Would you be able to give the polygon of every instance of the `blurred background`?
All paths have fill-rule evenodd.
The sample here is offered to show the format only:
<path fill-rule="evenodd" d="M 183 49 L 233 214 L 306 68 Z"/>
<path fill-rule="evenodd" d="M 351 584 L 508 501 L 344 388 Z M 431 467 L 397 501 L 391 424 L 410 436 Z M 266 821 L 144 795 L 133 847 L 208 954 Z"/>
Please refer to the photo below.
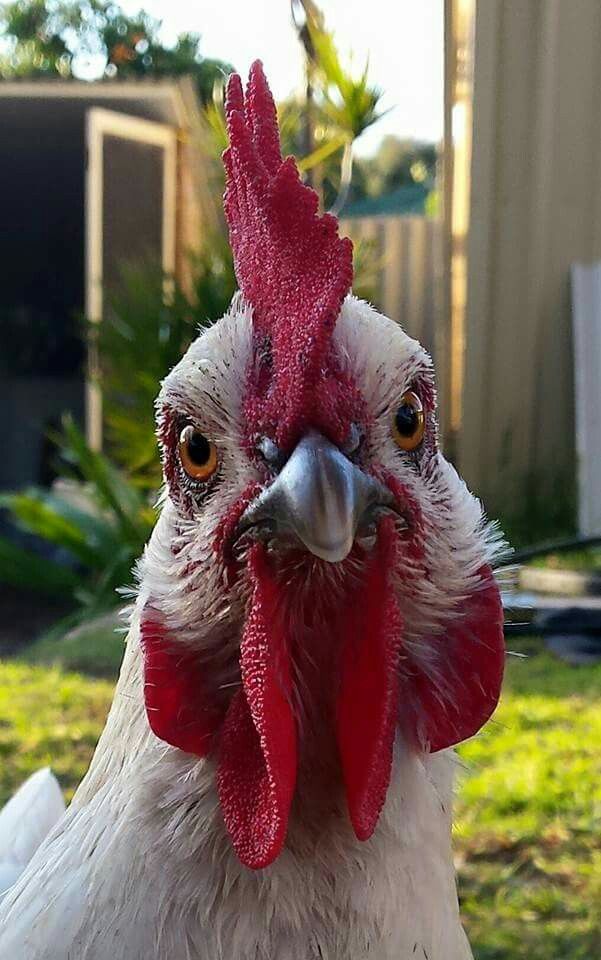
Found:
<path fill-rule="evenodd" d="M 597 0 L 362 0 L 146 1 L 21 0 L 0 5 L 0 195 L 1 201 L 0 396 L 0 803 L 33 770 L 49 762 L 69 797 L 85 770 L 106 714 L 124 643 L 117 615 L 135 563 L 152 528 L 161 478 L 154 434 L 153 405 L 159 382 L 201 328 L 224 314 L 235 287 L 222 210 L 223 82 L 233 68 L 245 75 L 252 60 L 261 57 L 276 98 L 285 153 L 296 154 L 301 171 L 355 242 L 355 289 L 427 346 L 436 361 L 442 446 L 524 561 L 508 607 L 510 658 L 505 695 L 495 721 L 461 752 L 466 765 L 457 807 L 456 846 L 463 914 L 478 960 L 590 960 L 601 955 L 601 383 L 601 7 Z"/>

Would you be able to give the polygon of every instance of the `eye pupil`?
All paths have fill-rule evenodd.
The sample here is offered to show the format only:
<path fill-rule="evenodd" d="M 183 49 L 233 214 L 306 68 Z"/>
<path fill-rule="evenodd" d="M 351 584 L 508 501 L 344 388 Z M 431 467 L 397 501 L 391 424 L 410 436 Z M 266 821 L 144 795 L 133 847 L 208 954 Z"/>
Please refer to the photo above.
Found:
<path fill-rule="evenodd" d="M 211 453 L 211 447 L 210 443 L 204 435 L 197 431 L 190 431 L 186 438 L 188 456 L 193 463 L 198 466 L 204 466 L 209 460 Z"/>
<path fill-rule="evenodd" d="M 406 452 L 410 452 L 417 449 L 423 440 L 425 429 L 425 417 L 423 405 L 419 394 L 412 390 L 408 390 L 400 399 L 400 403 L 395 413 L 392 428 L 393 437 L 398 447 Z"/>
<path fill-rule="evenodd" d="M 207 480 L 214 474 L 218 464 L 217 446 L 192 425 L 188 423 L 180 433 L 179 442 L 179 455 L 181 464 L 185 472 L 192 480 L 200 482 Z"/>
<path fill-rule="evenodd" d="M 411 437 L 417 430 L 419 423 L 419 418 L 418 411 L 408 403 L 404 403 L 398 408 L 395 419 L 395 424 L 399 434 L 403 437 Z"/>

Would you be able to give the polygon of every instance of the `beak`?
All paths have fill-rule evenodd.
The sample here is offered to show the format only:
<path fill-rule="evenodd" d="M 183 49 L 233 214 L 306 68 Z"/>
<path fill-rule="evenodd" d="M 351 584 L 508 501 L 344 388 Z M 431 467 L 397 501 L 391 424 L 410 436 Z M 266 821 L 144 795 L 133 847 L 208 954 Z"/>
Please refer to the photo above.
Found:
<path fill-rule="evenodd" d="M 317 432 L 311 430 L 299 442 L 276 479 L 249 506 L 240 519 L 238 537 L 252 529 L 258 537 L 265 539 L 292 537 L 302 543 L 310 553 L 330 563 L 340 562 L 347 557 L 358 534 L 365 535 L 375 533 L 376 516 L 384 510 L 394 509 L 394 497 L 384 486 L 358 468 L 338 448 Z"/>

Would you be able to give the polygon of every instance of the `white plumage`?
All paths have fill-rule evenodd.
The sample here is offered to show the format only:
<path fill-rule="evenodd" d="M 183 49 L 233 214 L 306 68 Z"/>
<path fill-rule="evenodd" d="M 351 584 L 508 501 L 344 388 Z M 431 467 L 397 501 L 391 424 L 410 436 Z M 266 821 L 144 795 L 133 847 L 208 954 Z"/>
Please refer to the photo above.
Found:
<path fill-rule="evenodd" d="M 48 768 L 44 768 L 31 775 L 0 812 L 0 898 L 21 874 L 46 836 L 64 814 L 65 806 L 61 791 L 56 779 Z"/>
<path fill-rule="evenodd" d="M 348 821 L 343 790 L 322 789 L 319 769 L 300 770 L 284 851 L 268 869 L 253 872 L 239 863 L 226 833 L 216 791 L 214 761 L 198 759 L 158 740 L 150 730 L 144 707 L 139 617 L 150 595 L 184 649 L 224 651 L 239 644 L 247 594 L 245 582 L 225 591 L 223 567 L 211 545 L 221 516 L 251 482 L 263 480 L 243 447 L 242 387 L 252 350 L 250 310 L 236 297 L 229 314 L 197 340 L 163 386 L 161 402 L 177 406 L 213 439 L 220 453 L 220 477 L 191 517 L 184 517 L 168 495 L 139 569 L 140 587 L 115 698 L 91 766 L 67 812 L 42 845 L 0 907 L 0 960 L 345 960 L 465 960 L 472 956 L 460 923 L 451 848 L 451 828 L 455 759 L 452 750 L 430 755 L 414 750 L 397 735 L 391 784 L 377 829 L 370 840 L 359 844 Z M 390 435 L 391 409 L 417 375 L 431 378 L 430 360 L 419 345 L 364 303 L 348 297 L 333 335 L 337 354 L 359 383 L 372 419 L 366 456 L 376 451 L 379 462 L 402 482 L 420 502 L 427 534 L 424 539 L 429 577 L 413 575 L 410 562 L 395 587 L 412 655 L 427 668 L 431 643 L 457 615 L 480 567 L 491 560 L 497 549 L 496 537 L 483 522 L 481 508 L 439 452 L 426 475 L 400 455 Z M 223 684 L 235 683 L 224 658 Z M 338 564 L 321 574 L 332 577 L 333 596 Z M 296 691 L 302 702 L 311 693 Z"/>

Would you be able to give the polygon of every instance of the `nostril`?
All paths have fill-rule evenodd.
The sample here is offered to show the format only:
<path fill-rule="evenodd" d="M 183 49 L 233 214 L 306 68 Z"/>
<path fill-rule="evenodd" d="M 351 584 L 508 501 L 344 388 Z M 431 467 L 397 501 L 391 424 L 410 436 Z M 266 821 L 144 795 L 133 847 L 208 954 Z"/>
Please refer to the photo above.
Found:
<path fill-rule="evenodd" d="M 262 437 L 257 444 L 256 449 L 261 457 L 272 469 L 277 470 L 281 469 L 285 459 L 283 453 L 273 440 L 268 437 Z"/>
<path fill-rule="evenodd" d="M 357 424 L 353 422 L 350 426 L 348 436 L 342 448 L 342 452 L 347 456 L 351 457 L 358 453 L 363 441 L 364 436 L 361 430 Z"/>

